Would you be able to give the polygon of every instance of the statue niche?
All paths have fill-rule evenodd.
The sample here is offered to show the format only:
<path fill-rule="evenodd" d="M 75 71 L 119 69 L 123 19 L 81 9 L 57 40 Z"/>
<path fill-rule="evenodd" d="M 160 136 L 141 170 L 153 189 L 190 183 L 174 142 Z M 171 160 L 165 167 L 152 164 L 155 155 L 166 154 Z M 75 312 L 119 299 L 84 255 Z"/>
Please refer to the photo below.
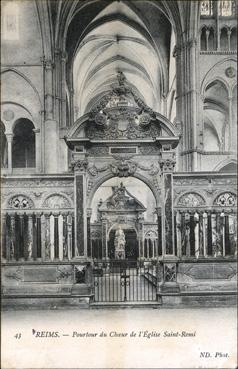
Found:
<path fill-rule="evenodd" d="M 115 238 L 114 242 L 115 250 L 115 259 L 125 259 L 125 246 L 126 242 L 125 238 L 125 234 L 121 227 L 122 226 L 119 226 L 115 233 Z"/>
<path fill-rule="evenodd" d="M 143 214 L 146 210 L 143 204 L 131 194 L 128 191 L 122 183 L 118 186 L 112 186 L 112 195 L 104 201 L 100 201 L 97 208 L 97 220 L 96 224 L 91 224 L 91 232 L 95 229 L 101 227 L 102 238 L 101 236 L 102 250 L 106 250 L 106 255 L 103 257 L 107 257 L 111 259 L 127 259 L 136 260 L 139 255 L 139 245 L 142 241 L 142 234 L 139 230 L 144 219 Z M 95 255 L 94 250 L 92 250 L 92 254 Z"/>

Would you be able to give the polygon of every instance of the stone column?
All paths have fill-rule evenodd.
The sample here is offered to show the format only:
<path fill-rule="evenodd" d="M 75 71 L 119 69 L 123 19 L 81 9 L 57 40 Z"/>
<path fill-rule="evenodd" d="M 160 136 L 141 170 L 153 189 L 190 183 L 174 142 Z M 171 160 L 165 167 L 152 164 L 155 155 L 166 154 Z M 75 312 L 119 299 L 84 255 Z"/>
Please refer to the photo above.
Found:
<path fill-rule="evenodd" d="M 195 244 L 195 257 L 198 258 L 200 254 L 199 245 L 200 241 L 199 236 L 199 215 L 200 214 L 196 213 L 194 215 L 194 228 Z"/>
<path fill-rule="evenodd" d="M 12 172 L 12 147 L 13 135 L 12 133 L 10 134 L 7 133 L 6 136 L 7 142 L 8 158 L 8 173 L 11 174 Z"/>
<path fill-rule="evenodd" d="M 235 150 L 236 148 L 236 144 L 237 136 L 235 131 L 234 133 L 233 127 L 232 110 L 232 95 L 230 96 L 229 94 L 228 98 L 228 102 L 229 112 L 228 111 L 229 119 L 229 135 L 228 144 L 228 148 L 225 149 L 231 150 Z"/>
<path fill-rule="evenodd" d="M 216 233 L 217 237 L 216 242 L 216 256 L 222 256 L 222 221 L 220 213 L 217 213 L 216 216 Z"/>
<path fill-rule="evenodd" d="M 67 122 L 66 119 L 66 74 L 65 76 L 66 69 L 67 57 L 67 53 L 65 52 L 64 51 L 61 55 L 61 97 L 61 116 L 60 118 L 61 126 L 69 126 L 71 122 Z"/>
<path fill-rule="evenodd" d="M 90 225 L 90 221 L 92 213 L 92 209 L 88 208 L 87 211 L 87 255 L 88 257 L 92 257 L 91 250 L 91 236 Z"/>
<path fill-rule="evenodd" d="M 10 236 L 11 234 L 10 247 L 10 260 L 14 260 L 15 259 L 16 251 L 16 237 L 15 220 L 15 214 L 11 214 L 10 217 L 10 225 L 11 229 Z"/>
<path fill-rule="evenodd" d="M 59 214 L 54 214 L 54 255 L 56 260 L 60 259 L 59 258 Z"/>
<path fill-rule="evenodd" d="M 74 161 L 75 179 L 75 199 L 76 204 L 75 213 L 75 256 L 80 258 L 87 257 L 87 220 L 86 197 L 87 186 L 86 179 L 86 171 L 88 164 L 87 159 L 83 159 L 75 162 Z"/>
<path fill-rule="evenodd" d="M 204 257 L 207 257 L 208 244 L 207 231 L 207 227 L 208 221 L 207 214 L 205 211 L 203 214 L 203 221 L 202 225 L 203 233 L 203 247 Z"/>
<path fill-rule="evenodd" d="M 11 229 L 10 218 L 8 214 L 6 214 L 6 258 L 8 262 L 11 258 Z"/>
<path fill-rule="evenodd" d="M 188 258 L 191 254 L 191 241 L 190 243 L 191 238 L 190 215 L 190 213 L 186 212 L 185 215 L 185 254 Z"/>
<path fill-rule="evenodd" d="M 203 257 L 204 255 L 204 247 L 205 249 L 204 240 L 204 215 L 203 213 L 199 213 L 199 250 L 198 257 Z"/>
<path fill-rule="evenodd" d="M 69 261 L 72 257 L 72 216 L 69 214 L 67 218 L 67 250 Z"/>
<path fill-rule="evenodd" d="M 107 236 L 107 219 L 103 217 L 103 214 L 102 216 L 102 257 L 103 259 L 107 259 L 108 257 L 108 253 Z"/>
<path fill-rule="evenodd" d="M 229 216 L 227 213 L 225 216 L 225 256 L 230 255 L 230 242 L 229 225 Z"/>
<path fill-rule="evenodd" d="M 227 30 L 228 42 L 228 51 L 232 50 L 231 49 L 230 42 L 231 30 L 229 29 Z"/>
<path fill-rule="evenodd" d="M 46 258 L 45 252 L 46 246 L 45 248 L 46 240 L 45 238 L 46 234 L 46 229 L 45 231 L 46 225 L 46 219 L 45 215 L 42 215 L 40 219 L 41 221 L 41 259 L 44 261 Z"/>
<path fill-rule="evenodd" d="M 28 217 L 27 234 L 27 251 L 26 249 L 27 260 L 32 260 L 32 256 L 33 240 L 33 218 L 32 214 L 29 214 Z"/>
<path fill-rule="evenodd" d="M 41 241 L 41 215 L 42 214 L 38 213 L 36 215 L 36 239 L 37 245 L 36 256 L 39 261 L 41 258 L 41 246 L 42 248 Z"/>
<path fill-rule="evenodd" d="M 182 231 L 181 226 L 182 228 L 181 217 L 181 213 L 179 212 L 177 212 L 176 217 L 176 224 L 177 240 L 177 255 L 180 259 L 182 255 Z"/>
<path fill-rule="evenodd" d="M 158 255 L 159 257 L 162 256 L 163 253 L 162 248 L 162 209 L 160 208 L 156 208 L 157 219 L 158 227 Z"/>
<path fill-rule="evenodd" d="M 207 254 L 208 256 L 212 256 L 212 250 L 213 252 L 212 247 L 212 223 L 211 212 L 208 212 L 207 217 Z"/>
<path fill-rule="evenodd" d="M 45 214 L 45 260 L 50 260 L 50 251 L 51 247 L 50 232 L 50 214 Z"/>
<path fill-rule="evenodd" d="M 58 142 L 59 138 L 58 133 L 58 124 L 55 118 L 53 83 L 53 71 L 55 66 L 52 60 L 43 60 L 44 73 L 45 91 L 45 113 L 44 132 L 42 144 L 45 155 L 44 160 L 44 165 L 46 173 L 58 173 Z M 49 161 L 49 157 L 51 158 Z"/>
<path fill-rule="evenodd" d="M 199 105 L 200 94 L 199 87 L 199 50 L 197 40 L 193 37 L 185 41 L 178 38 L 178 43 L 175 50 L 176 62 L 177 78 L 176 82 L 177 90 L 176 104 L 177 108 L 177 119 L 183 123 L 183 129 L 182 148 L 183 152 L 182 159 L 182 167 L 180 162 L 180 170 L 187 171 L 196 171 L 198 166 L 197 147 L 198 144 L 197 139 L 198 125 L 201 124 Z"/>
<path fill-rule="evenodd" d="M 163 201 L 162 208 L 162 239 L 163 261 L 163 283 L 158 285 L 158 289 L 163 292 L 179 292 L 179 287 L 177 283 L 177 273 L 178 265 L 177 260 L 179 259 L 175 256 L 174 233 L 174 222 L 173 199 L 173 172 L 175 164 L 174 153 L 169 151 L 163 151 L 163 148 L 161 154 L 160 164 L 162 175 L 162 181 L 163 185 L 162 192 L 162 197 Z"/>
<path fill-rule="evenodd" d="M 138 241 L 139 253 L 138 251 L 139 258 L 143 257 L 144 241 L 144 218 L 143 214 L 139 214 L 138 217 Z"/>
<path fill-rule="evenodd" d="M 68 251 L 67 234 L 67 214 L 63 214 L 62 217 L 63 215 L 63 259 L 66 260 L 67 260 L 69 256 Z"/>
<path fill-rule="evenodd" d="M 170 256 L 175 256 L 174 237 L 174 226 L 173 203 L 173 172 L 175 164 L 175 160 L 173 158 L 169 158 L 163 159 L 163 156 L 160 161 L 160 165 L 162 173 L 163 187 L 163 194 L 162 199 L 163 197 L 162 218 L 162 245 L 163 255 L 165 256 L 169 255 Z"/>
<path fill-rule="evenodd" d="M 222 256 L 225 256 L 225 233 L 224 224 L 225 226 L 224 217 L 225 215 L 223 211 L 220 215 L 221 223 L 221 234 L 222 250 Z"/>
<path fill-rule="evenodd" d="M 36 172 L 41 172 L 41 140 L 40 129 L 34 129 L 35 137 L 35 162 Z"/>
<path fill-rule="evenodd" d="M 6 249 L 7 245 L 6 234 L 7 233 L 6 230 L 7 227 L 6 222 L 7 217 L 5 213 L 2 217 L 1 222 L 1 240 L 2 248 L 1 253 L 2 259 L 4 262 L 7 258 L 7 254 Z"/>
<path fill-rule="evenodd" d="M 19 220 L 20 232 L 20 236 L 18 240 L 19 254 L 19 261 L 23 261 L 24 259 L 24 240 L 25 236 L 24 227 L 24 214 L 20 213 L 22 214 L 19 214 Z"/>

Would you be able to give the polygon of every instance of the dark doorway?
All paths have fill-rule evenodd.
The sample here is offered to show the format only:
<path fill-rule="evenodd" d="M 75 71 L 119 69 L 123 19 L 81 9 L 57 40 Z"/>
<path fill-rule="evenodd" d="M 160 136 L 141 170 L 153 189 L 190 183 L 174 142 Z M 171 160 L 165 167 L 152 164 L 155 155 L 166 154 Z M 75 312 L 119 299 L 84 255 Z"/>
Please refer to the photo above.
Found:
<path fill-rule="evenodd" d="M 13 131 L 14 135 L 13 137 L 12 154 L 12 162 L 13 168 L 35 168 L 35 140 L 34 125 L 30 120 L 26 119 L 19 119 L 16 123 L 15 127 Z"/>

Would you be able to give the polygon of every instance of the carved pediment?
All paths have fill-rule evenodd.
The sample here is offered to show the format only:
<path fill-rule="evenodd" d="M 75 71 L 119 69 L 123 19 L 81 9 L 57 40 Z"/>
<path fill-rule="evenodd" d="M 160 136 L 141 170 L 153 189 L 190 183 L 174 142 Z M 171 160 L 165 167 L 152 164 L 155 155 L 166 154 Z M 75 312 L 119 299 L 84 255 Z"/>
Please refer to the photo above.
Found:
<path fill-rule="evenodd" d="M 100 101 L 98 105 L 91 110 L 88 123 L 86 129 L 86 137 L 92 139 L 131 139 L 151 137 L 155 137 L 160 135 L 160 126 L 158 121 L 155 125 L 156 116 L 153 110 L 148 107 L 135 93 L 132 89 L 125 84 L 125 77 L 122 72 L 118 72 L 118 85 L 112 86 L 112 90 Z"/>
<path fill-rule="evenodd" d="M 99 211 L 103 212 L 112 211 L 131 211 L 142 212 L 146 211 L 146 208 L 133 196 L 126 190 L 126 189 L 122 182 L 120 186 L 112 187 L 113 194 L 99 206 Z"/>
<path fill-rule="evenodd" d="M 69 147 L 72 149 L 80 145 L 86 150 L 91 149 L 93 145 L 97 145 L 101 142 L 104 144 L 107 139 L 108 142 L 123 141 L 123 145 L 126 144 L 130 145 L 132 141 L 139 141 L 141 146 L 148 145 L 148 142 L 158 142 L 161 147 L 165 138 L 170 140 L 170 145 L 174 148 L 177 146 L 179 139 L 178 133 L 175 126 L 164 116 L 152 110 L 142 99 L 139 95 L 129 84 L 122 73 L 118 71 L 118 82 L 112 85 L 110 91 L 104 96 L 92 107 L 90 112 L 78 119 L 70 129 L 65 139 Z"/>

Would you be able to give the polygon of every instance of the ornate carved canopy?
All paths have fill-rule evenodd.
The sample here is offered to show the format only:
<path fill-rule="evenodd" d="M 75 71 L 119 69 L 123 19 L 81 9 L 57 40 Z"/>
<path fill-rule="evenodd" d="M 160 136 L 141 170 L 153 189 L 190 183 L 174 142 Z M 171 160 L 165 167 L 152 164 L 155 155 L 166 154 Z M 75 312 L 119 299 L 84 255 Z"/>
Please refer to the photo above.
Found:
<path fill-rule="evenodd" d="M 106 200 L 100 205 L 98 210 L 105 213 L 108 212 L 136 212 L 140 213 L 146 211 L 146 209 L 141 202 L 128 192 L 122 182 L 120 186 L 112 187 L 113 194 Z"/>
<path fill-rule="evenodd" d="M 96 144 L 105 143 L 111 144 L 116 142 L 128 145 L 139 142 L 148 144 L 150 142 L 159 143 L 158 148 L 164 145 L 169 145 L 171 149 L 176 147 L 179 140 L 179 136 L 174 125 L 166 118 L 158 113 L 154 112 L 151 108 L 147 106 L 144 102 L 126 82 L 124 74 L 119 71 L 117 75 L 118 83 L 111 86 L 111 91 L 106 95 L 92 108 L 91 112 L 85 115 L 75 122 L 65 139 L 68 145 L 72 149 L 79 145 L 83 145 L 84 147 L 89 148 Z"/>

